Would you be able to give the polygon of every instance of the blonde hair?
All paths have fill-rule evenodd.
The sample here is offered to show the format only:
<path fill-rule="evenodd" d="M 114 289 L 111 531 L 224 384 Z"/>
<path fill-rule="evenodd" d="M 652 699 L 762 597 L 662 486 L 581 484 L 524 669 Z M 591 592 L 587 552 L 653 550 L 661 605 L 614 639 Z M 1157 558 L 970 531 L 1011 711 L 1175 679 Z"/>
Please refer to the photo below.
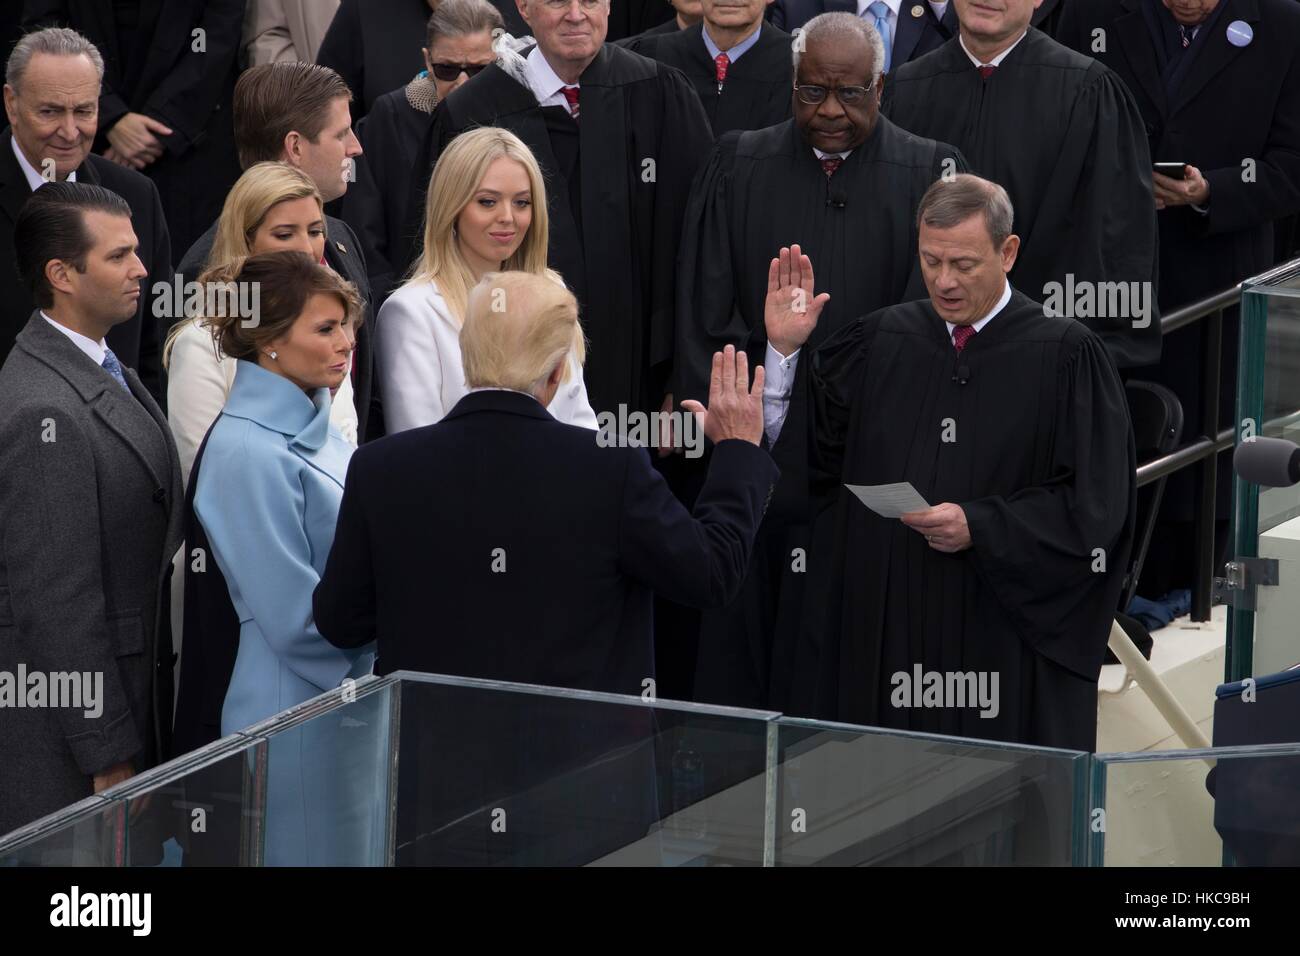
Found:
<path fill-rule="evenodd" d="M 513 271 L 487 274 L 468 294 L 466 312 L 459 338 L 465 381 L 471 388 L 494 387 L 514 389 L 537 395 L 556 366 L 565 360 L 582 336 L 576 299 L 568 289 L 546 276 Z"/>
<path fill-rule="evenodd" d="M 243 173 L 229 192 L 223 205 L 212 247 L 205 262 L 205 272 L 230 264 L 251 255 L 253 237 L 272 209 L 283 202 L 312 197 L 322 208 L 322 222 L 324 218 L 322 197 L 314 181 L 304 172 L 288 164 L 277 162 L 261 162 L 252 166 Z M 182 315 L 169 331 L 164 344 L 162 358 L 163 366 L 168 367 L 175 340 L 191 317 Z"/>

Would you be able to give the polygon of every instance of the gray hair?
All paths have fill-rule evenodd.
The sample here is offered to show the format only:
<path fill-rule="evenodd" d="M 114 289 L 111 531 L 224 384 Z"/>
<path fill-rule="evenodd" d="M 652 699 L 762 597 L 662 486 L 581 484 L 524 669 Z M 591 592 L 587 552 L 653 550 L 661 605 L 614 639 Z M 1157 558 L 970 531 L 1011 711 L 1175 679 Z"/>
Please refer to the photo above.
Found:
<path fill-rule="evenodd" d="M 433 42 L 438 38 L 466 36 L 482 32 L 504 31 L 504 21 L 499 11 L 486 0 L 440 0 L 428 22 L 426 34 L 426 46 L 432 51 Z"/>
<path fill-rule="evenodd" d="M 59 56 L 87 56 L 96 69 L 101 84 L 105 73 L 104 61 L 100 52 L 90 40 L 74 30 L 65 28 L 47 28 L 24 35 L 14 48 L 7 62 L 5 80 L 16 92 L 20 90 L 20 82 L 33 56 L 41 53 Z"/>
<path fill-rule="evenodd" d="M 796 84 L 801 54 L 809 41 L 816 40 L 835 40 L 851 36 L 861 37 L 869 46 L 872 56 L 872 83 L 876 83 L 883 72 L 881 68 L 885 58 L 884 43 L 875 26 L 862 18 L 847 12 L 822 13 L 806 22 L 802 28 L 796 30 L 792 47 L 792 65 Z"/>
<path fill-rule="evenodd" d="M 920 202 L 917 214 L 918 231 L 922 224 L 934 228 L 951 228 L 967 220 L 976 213 L 982 214 L 995 249 L 999 249 L 1012 233 L 1014 218 L 1013 206 L 1006 191 L 1001 185 L 971 174 L 959 174 L 950 178 L 940 178 L 927 189 Z"/>

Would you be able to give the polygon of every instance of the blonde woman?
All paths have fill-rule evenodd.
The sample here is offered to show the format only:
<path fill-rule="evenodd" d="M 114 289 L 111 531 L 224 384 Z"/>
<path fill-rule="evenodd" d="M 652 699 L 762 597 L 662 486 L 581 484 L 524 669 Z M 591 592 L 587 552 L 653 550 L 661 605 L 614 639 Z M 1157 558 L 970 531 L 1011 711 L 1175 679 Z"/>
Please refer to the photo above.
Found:
<path fill-rule="evenodd" d="M 562 285 L 561 276 L 547 268 L 548 226 L 544 185 L 540 170 L 528 147 L 511 132 L 491 126 L 461 134 L 443 152 L 433 172 L 427 195 L 423 250 L 408 280 L 383 304 L 377 323 L 376 349 L 387 430 L 392 433 L 438 422 L 467 392 L 459 339 L 469 291 L 487 273 L 510 270 L 545 276 Z M 581 376 L 585 351 L 580 325 L 575 331 L 563 381 L 547 409 L 558 421 L 594 429 L 598 426 Z"/>
<path fill-rule="evenodd" d="M 278 251 L 302 251 L 322 263 L 326 237 L 321 195 L 310 176 L 286 164 L 265 161 L 247 169 L 226 198 L 206 267 L 210 270 L 254 254 Z M 219 353 L 209 331 L 201 325 L 198 315 L 181 319 L 169 333 L 162 357 L 168 372 L 168 418 L 177 446 L 183 474 L 186 484 L 197 448 L 226 403 L 235 377 L 236 361 Z M 329 418 L 348 442 L 357 445 L 357 419 L 349 376 L 344 378 L 333 399 Z M 185 283 L 200 277 L 183 276 Z"/>

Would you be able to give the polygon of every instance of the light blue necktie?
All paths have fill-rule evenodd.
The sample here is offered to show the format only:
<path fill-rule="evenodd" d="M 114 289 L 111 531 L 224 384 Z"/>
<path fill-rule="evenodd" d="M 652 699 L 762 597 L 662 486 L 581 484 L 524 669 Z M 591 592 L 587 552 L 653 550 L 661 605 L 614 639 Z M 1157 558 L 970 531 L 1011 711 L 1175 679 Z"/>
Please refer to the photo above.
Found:
<path fill-rule="evenodd" d="M 105 348 L 105 356 L 101 365 L 123 388 L 128 394 L 132 394 L 130 388 L 125 378 L 119 361 L 111 349 Z"/>
<path fill-rule="evenodd" d="M 867 6 L 866 12 L 872 15 L 874 19 L 874 25 L 883 42 L 884 52 L 884 63 L 881 69 L 885 73 L 889 72 L 892 49 L 892 32 L 889 22 L 889 14 L 890 10 L 887 4 L 881 0 L 875 0 Z"/>

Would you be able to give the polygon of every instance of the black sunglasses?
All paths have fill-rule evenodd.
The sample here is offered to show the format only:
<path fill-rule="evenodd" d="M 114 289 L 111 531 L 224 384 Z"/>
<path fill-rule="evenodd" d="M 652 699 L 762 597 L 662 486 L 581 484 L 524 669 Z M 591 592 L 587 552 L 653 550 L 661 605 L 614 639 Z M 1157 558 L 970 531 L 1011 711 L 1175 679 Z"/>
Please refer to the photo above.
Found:
<path fill-rule="evenodd" d="M 491 64 L 467 64 L 433 63 L 432 68 L 432 73 L 439 80 L 447 82 L 457 80 L 462 72 L 466 73 L 471 78 Z"/>

